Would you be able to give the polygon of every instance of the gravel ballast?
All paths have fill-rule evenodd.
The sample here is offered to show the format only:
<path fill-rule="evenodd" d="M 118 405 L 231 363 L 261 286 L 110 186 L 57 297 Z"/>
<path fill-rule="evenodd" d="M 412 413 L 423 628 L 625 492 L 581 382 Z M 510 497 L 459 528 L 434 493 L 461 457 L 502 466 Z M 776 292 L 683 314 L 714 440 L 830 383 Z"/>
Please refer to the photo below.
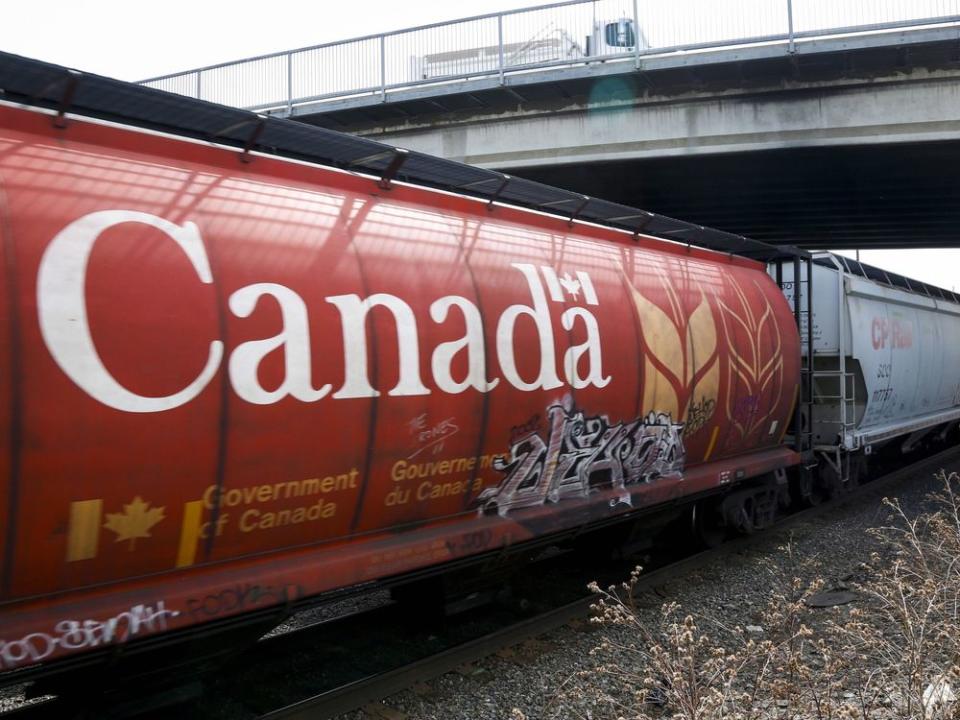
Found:
<path fill-rule="evenodd" d="M 515 707 L 529 720 L 594 717 L 593 697 L 569 691 L 578 681 L 577 674 L 596 666 L 591 652 L 605 636 L 620 643 L 638 639 L 624 636 L 624 628 L 595 626 L 585 622 L 576 622 L 533 643 L 527 643 L 394 696 L 367 709 L 342 716 L 340 720 L 383 718 L 415 720 L 446 720 L 454 717 L 475 720 L 508 720 Z M 791 541 L 795 555 L 808 559 L 806 570 L 825 580 L 825 587 L 844 587 L 879 544 L 867 531 L 885 523 L 890 513 L 879 497 L 873 495 L 858 505 L 839 505 L 801 525 L 767 532 L 758 542 L 711 565 L 672 579 L 639 599 L 639 615 L 655 624 L 663 602 L 679 602 L 684 614 L 705 617 L 732 628 L 738 626 L 762 635 L 759 613 L 768 600 L 768 564 L 782 558 L 784 542 Z M 899 497 L 905 513 L 912 518 L 927 508 L 927 495 L 943 486 L 927 468 L 887 489 L 888 494 Z M 599 687 L 614 695 L 631 690 L 598 678 Z M 947 471 L 960 471 L 960 461 L 952 460 L 945 466 Z"/>

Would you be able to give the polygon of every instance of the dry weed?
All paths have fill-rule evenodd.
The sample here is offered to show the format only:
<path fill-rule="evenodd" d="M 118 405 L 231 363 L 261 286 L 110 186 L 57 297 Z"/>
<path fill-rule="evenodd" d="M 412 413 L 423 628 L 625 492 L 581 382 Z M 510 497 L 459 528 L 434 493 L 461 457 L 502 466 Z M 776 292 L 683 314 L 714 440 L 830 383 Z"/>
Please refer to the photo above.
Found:
<path fill-rule="evenodd" d="M 677 603 L 669 603 L 655 613 L 637 608 L 634 593 L 641 571 L 638 567 L 626 583 L 604 589 L 592 584 L 597 599 L 593 621 L 604 626 L 601 643 L 592 651 L 591 666 L 570 678 L 546 712 L 546 717 L 639 720 L 762 720 L 780 718 L 787 720 L 907 720 L 960 719 L 960 704 L 952 700 L 960 670 L 960 475 L 940 471 L 941 490 L 930 496 L 931 509 L 911 518 L 897 500 L 884 500 L 890 511 L 890 523 L 871 532 L 880 547 L 861 568 L 862 580 L 851 587 L 859 599 L 844 608 L 814 609 L 806 601 L 826 588 L 811 560 L 799 558 L 794 543 L 788 543 L 766 567 L 770 589 L 756 620 L 760 626 L 730 627 L 711 615 L 685 613 Z"/>

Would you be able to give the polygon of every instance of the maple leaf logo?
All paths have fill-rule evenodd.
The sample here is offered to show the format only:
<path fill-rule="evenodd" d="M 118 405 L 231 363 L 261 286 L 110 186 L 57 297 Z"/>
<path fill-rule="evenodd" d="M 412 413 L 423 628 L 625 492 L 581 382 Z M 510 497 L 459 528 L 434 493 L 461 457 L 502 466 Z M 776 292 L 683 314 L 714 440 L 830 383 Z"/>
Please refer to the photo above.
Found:
<path fill-rule="evenodd" d="M 581 283 L 570 276 L 569 272 L 565 272 L 563 276 L 559 280 L 565 291 L 571 295 L 576 300 L 578 300 L 578 295 L 581 288 Z"/>
<path fill-rule="evenodd" d="M 165 518 L 164 511 L 166 507 L 149 508 L 150 503 L 143 500 L 140 496 L 136 496 L 131 503 L 124 505 L 123 513 L 107 513 L 107 519 L 103 526 L 117 534 L 116 542 L 130 540 L 129 550 L 133 551 L 136 538 L 151 537 L 150 529 Z"/>

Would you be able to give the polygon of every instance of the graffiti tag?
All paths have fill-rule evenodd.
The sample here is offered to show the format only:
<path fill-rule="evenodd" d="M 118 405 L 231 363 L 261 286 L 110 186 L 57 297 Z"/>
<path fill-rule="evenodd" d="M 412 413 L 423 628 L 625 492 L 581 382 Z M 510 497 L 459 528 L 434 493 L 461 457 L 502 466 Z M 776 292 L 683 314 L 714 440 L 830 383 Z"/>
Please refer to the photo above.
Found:
<path fill-rule="evenodd" d="M 730 414 L 732 418 L 743 424 L 748 424 L 752 422 L 754 418 L 761 410 L 760 400 L 757 395 L 749 395 L 736 399 Z"/>
<path fill-rule="evenodd" d="M 541 418 L 540 414 L 534 414 L 529 420 L 522 424 L 510 427 L 510 443 L 515 443 L 518 439 L 526 436 L 539 430 Z"/>
<path fill-rule="evenodd" d="M 302 588 L 297 585 L 284 585 L 280 586 L 245 583 L 197 598 L 189 598 L 186 603 L 189 614 L 194 618 L 216 616 L 244 610 L 283 604 L 297 600 L 302 594 Z"/>
<path fill-rule="evenodd" d="M 406 459 L 411 460 L 427 449 L 432 448 L 434 455 L 442 451 L 444 441 L 459 431 L 459 427 L 456 425 L 455 418 L 451 416 L 431 425 L 428 425 L 426 412 L 413 418 L 408 424 L 409 431 L 415 442 L 419 447 Z"/>
<path fill-rule="evenodd" d="M 717 401 L 713 398 L 702 397 L 700 401 L 691 404 L 688 409 L 686 422 L 684 425 L 684 434 L 689 437 L 697 432 L 708 422 L 715 412 Z"/>
<path fill-rule="evenodd" d="M 115 643 L 122 643 L 134 637 L 144 634 L 167 630 L 167 619 L 177 617 L 180 613 L 166 608 L 163 601 L 158 601 L 155 606 L 137 605 L 106 620 L 64 620 L 57 623 L 52 632 L 33 632 L 17 640 L 7 641 L 0 639 L 0 668 L 7 669 L 27 663 L 41 662 L 59 649 L 66 650 L 88 649 Z"/>
<path fill-rule="evenodd" d="M 611 424 L 605 416 L 588 417 L 563 405 L 553 405 L 547 411 L 549 429 L 545 440 L 536 431 L 514 441 L 507 457 L 494 460 L 494 468 L 507 475 L 497 487 L 488 488 L 478 497 L 479 511 L 483 513 L 496 512 L 504 517 L 512 508 L 533 506 L 572 497 L 585 497 L 599 487 L 610 487 L 621 491 L 619 502 L 630 505 L 631 501 L 626 485 L 652 481 L 666 475 L 681 475 L 685 459 L 681 423 L 673 423 L 668 413 L 653 413 L 631 422 Z"/>

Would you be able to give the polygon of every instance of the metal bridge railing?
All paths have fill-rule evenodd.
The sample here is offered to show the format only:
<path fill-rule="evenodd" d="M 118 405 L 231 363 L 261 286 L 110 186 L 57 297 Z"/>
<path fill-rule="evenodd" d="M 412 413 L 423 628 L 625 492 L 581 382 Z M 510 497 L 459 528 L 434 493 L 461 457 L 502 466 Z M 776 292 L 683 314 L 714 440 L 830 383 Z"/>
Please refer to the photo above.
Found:
<path fill-rule="evenodd" d="M 960 22 L 960 0 L 572 0 L 530 8 L 484 15 L 239 60 L 145 80 L 140 84 L 221 104 L 253 110 L 290 112 L 296 105 L 353 96 L 378 95 L 385 102 L 392 91 L 494 76 L 503 84 L 508 75 L 541 71 L 550 68 L 606 62 L 632 62 L 639 68 L 642 56 L 766 43 L 783 43 L 789 53 L 800 39 Z"/>

